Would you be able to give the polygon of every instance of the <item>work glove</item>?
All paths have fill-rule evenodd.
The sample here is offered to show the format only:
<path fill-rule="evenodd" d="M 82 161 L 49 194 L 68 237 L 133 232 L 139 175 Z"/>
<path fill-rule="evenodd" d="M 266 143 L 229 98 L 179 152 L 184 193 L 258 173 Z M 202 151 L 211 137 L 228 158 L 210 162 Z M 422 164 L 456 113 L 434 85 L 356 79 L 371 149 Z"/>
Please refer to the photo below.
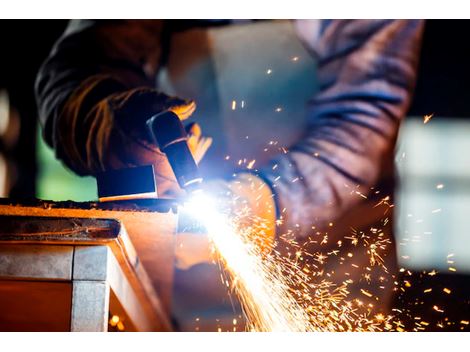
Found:
<path fill-rule="evenodd" d="M 159 149 L 148 128 L 147 121 L 154 115 L 164 111 L 172 111 L 182 120 L 188 119 L 197 107 L 194 101 L 171 97 L 151 89 L 143 88 L 113 95 L 108 101 L 109 107 L 113 114 L 113 122 L 109 137 L 109 146 L 113 152 L 108 154 L 110 158 L 106 163 L 113 168 L 123 168 L 153 164 L 159 197 L 174 197 L 183 192 L 179 187 L 166 157 Z M 187 127 L 189 148 L 198 164 L 211 144 L 212 138 L 202 137 L 201 128 L 196 122 Z"/>
<path fill-rule="evenodd" d="M 276 229 L 276 207 L 271 189 L 262 179 L 255 175 L 247 173 L 241 173 L 229 181 L 220 179 L 203 182 L 202 186 L 204 194 L 214 200 L 215 205 L 219 212 L 226 215 L 228 219 L 235 219 L 236 227 L 242 230 L 250 230 L 243 235 L 257 247 L 260 255 L 266 255 L 271 251 L 275 243 Z M 178 234 L 176 240 L 176 265 L 179 269 L 186 270 L 197 264 L 213 262 L 217 257 L 211 244 L 210 235 L 204 232 L 193 233 L 190 228 Z"/>

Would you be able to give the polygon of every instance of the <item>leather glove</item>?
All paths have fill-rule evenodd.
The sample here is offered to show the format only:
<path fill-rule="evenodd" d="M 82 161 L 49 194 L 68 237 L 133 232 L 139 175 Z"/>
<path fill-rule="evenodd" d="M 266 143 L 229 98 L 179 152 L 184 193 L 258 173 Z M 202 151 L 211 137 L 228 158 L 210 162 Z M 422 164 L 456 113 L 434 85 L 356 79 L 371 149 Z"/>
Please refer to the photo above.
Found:
<path fill-rule="evenodd" d="M 260 178 L 252 174 L 242 173 L 229 181 L 219 179 L 202 183 L 203 191 L 215 200 L 217 209 L 228 216 L 237 218 L 237 226 L 241 228 L 254 227 L 254 231 L 248 235 L 249 240 L 254 242 L 259 248 L 261 253 L 268 254 L 274 246 L 276 231 L 276 207 L 270 187 Z M 195 233 L 187 232 L 178 234 L 176 238 L 176 266 L 180 269 L 188 269 L 197 264 L 212 262 L 215 258 L 210 245 L 210 237 L 205 233 Z"/>
<path fill-rule="evenodd" d="M 112 127 L 107 137 L 108 143 L 104 143 L 110 152 L 105 154 L 105 164 L 112 168 L 122 168 L 153 164 L 158 189 L 159 197 L 175 197 L 183 190 L 180 190 L 171 168 L 165 155 L 160 151 L 152 138 L 146 123 L 151 117 L 160 112 L 167 110 L 174 112 L 182 120 L 189 118 L 196 108 L 195 102 L 191 100 L 185 100 L 159 93 L 151 89 L 144 89 L 143 88 L 113 95 L 108 101 L 108 105 L 114 117 Z M 188 145 L 197 163 L 200 161 L 211 144 L 212 138 L 202 137 L 201 129 L 198 124 L 194 123 L 187 128 L 188 136 Z"/>

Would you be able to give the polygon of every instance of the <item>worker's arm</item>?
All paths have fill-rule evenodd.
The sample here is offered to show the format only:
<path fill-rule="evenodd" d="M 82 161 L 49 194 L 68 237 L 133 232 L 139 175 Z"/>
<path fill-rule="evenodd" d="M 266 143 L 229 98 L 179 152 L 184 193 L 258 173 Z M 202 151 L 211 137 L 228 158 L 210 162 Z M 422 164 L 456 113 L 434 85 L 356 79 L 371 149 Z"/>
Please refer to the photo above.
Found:
<path fill-rule="evenodd" d="M 275 195 L 278 210 L 283 220 L 282 231 L 293 230 L 301 236 L 312 234 L 312 226 L 334 221 L 362 199 L 354 190 L 360 190 L 365 196 L 379 180 L 383 158 L 394 145 L 400 122 L 406 113 L 414 86 L 423 21 L 388 20 L 366 21 L 326 21 L 314 28 L 299 22 L 299 28 L 306 42 L 318 57 L 320 91 L 311 101 L 308 112 L 309 122 L 304 138 L 289 149 L 288 153 L 280 155 L 270 162 L 259 174 L 271 187 Z"/>
<path fill-rule="evenodd" d="M 154 90 L 156 75 L 162 54 L 162 35 L 164 28 L 164 21 L 71 21 L 64 34 L 55 45 L 49 57 L 40 70 L 36 84 L 36 93 L 45 140 L 55 149 L 57 157 L 73 170 L 82 175 L 91 174 L 111 168 L 117 168 L 154 163 L 161 174 L 171 174 L 167 161 L 152 143 L 145 122 L 154 114 L 167 109 L 175 110 L 182 119 L 189 116 L 195 108 L 194 103 L 166 96 Z M 160 186 L 166 180 L 159 180 Z"/>

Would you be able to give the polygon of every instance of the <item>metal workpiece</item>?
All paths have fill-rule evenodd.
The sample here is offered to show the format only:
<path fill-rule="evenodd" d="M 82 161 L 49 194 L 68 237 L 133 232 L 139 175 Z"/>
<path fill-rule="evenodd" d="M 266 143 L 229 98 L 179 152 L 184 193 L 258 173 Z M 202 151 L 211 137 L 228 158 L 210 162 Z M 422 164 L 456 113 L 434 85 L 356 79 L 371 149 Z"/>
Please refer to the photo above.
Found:
<path fill-rule="evenodd" d="M 151 331 L 167 331 L 172 329 L 170 318 L 174 255 L 174 242 L 177 220 L 177 206 L 173 201 L 156 200 L 97 203 L 53 202 L 32 200 L 25 202 L 0 199 L 0 297 L 10 297 L 4 300 L 0 299 L 0 329 L 14 329 L 15 325 L 1 323 L 10 316 L 18 316 L 25 331 L 41 329 L 52 331 L 107 331 L 108 314 L 117 312 L 127 319 L 126 330 Z M 41 307 L 47 307 L 56 314 L 49 317 Z M 23 303 L 19 304 L 8 292 L 17 292 L 17 296 Z"/>
<path fill-rule="evenodd" d="M 34 199 L 35 198 L 18 200 L 7 198 L 0 198 L 0 207 L 4 206 L 8 206 L 12 207 L 17 206 L 24 209 L 29 208 L 34 212 L 39 209 L 54 210 L 54 215 L 62 211 L 67 213 L 85 211 L 89 213 L 91 211 L 100 211 L 127 212 L 125 211 L 139 212 L 166 213 L 170 212 L 175 213 L 178 211 L 179 203 L 177 199 L 158 198 L 128 199 L 105 202 L 91 201 L 85 202 L 63 201 L 53 201 Z M 20 211 L 21 215 L 32 215 L 24 213 Z M 3 213 L 0 210 L 0 215 Z"/>
<path fill-rule="evenodd" d="M 72 280 L 73 253 L 73 246 L 57 245 L 50 245 L 46 247 L 39 245 L 32 245 L 4 244 L 0 243 L 0 277 L 4 279 L 26 279 L 35 280 L 39 279 L 56 280 Z M 0 234 L 3 241 L 4 235 Z M 1 219 L 0 223 L 3 223 Z"/>
<path fill-rule="evenodd" d="M 121 225 L 118 220 L 112 219 L 76 218 L 66 218 L 11 215 L 0 215 L 0 241 L 47 242 L 55 241 L 72 243 L 76 242 L 80 243 L 91 242 L 89 243 L 107 242 L 115 240 L 119 237 L 121 229 Z"/>
<path fill-rule="evenodd" d="M 110 201 L 131 199 L 144 198 L 155 198 L 158 196 L 153 165 L 145 165 L 147 166 L 134 167 L 112 170 L 108 170 L 105 172 L 98 173 L 96 177 L 99 201 Z"/>
<path fill-rule="evenodd" d="M 104 281 L 73 281 L 71 323 L 70 332 L 106 332 L 108 324 L 109 306 L 110 288 L 108 283 Z"/>

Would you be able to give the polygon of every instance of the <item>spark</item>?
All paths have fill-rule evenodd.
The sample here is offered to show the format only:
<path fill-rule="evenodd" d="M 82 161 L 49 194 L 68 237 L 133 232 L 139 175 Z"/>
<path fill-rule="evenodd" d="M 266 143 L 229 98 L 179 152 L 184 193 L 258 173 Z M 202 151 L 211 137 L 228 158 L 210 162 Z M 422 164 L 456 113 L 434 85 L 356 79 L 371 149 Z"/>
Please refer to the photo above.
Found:
<path fill-rule="evenodd" d="M 369 316 L 361 311 L 372 309 L 373 305 L 364 305 L 346 299 L 349 293 L 346 282 L 341 285 L 333 284 L 322 277 L 331 274 L 318 269 L 316 264 L 304 264 L 304 258 L 313 256 L 317 263 L 325 262 L 329 256 L 319 253 L 314 256 L 294 241 L 286 239 L 284 244 L 290 248 L 287 255 L 282 255 L 273 248 L 274 244 L 266 246 L 265 233 L 266 225 L 250 213 L 249 209 L 243 208 L 235 215 L 229 216 L 215 205 L 218 204 L 206 195 L 200 194 L 184 206 L 198 219 L 202 219 L 215 251 L 219 256 L 224 268 L 230 279 L 230 289 L 239 299 L 248 324 L 247 330 L 252 331 L 377 331 L 389 323 L 391 316 L 375 315 Z M 252 221 L 253 225 L 245 226 L 248 218 Z M 369 292 L 364 290 L 364 294 L 372 296 Z"/>
<path fill-rule="evenodd" d="M 115 326 L 120 322 L 120 317 L 117 315 L 113 315 L 109 322 L 110 325 L 114 327 Z"/>
<path fill-rule="evenodd" d="M 365 236 L 364 241 L 365 245 L 367 248 L 367 252 L 369 255 L 369 261 L 371 266 L 379 265 L 385 269 L 383 254 L 391 243 L 390 239 L 383 236 L 383 233 L 380 233 L 377 237 Z"/>
<path fill-rule="evenodd" d="M 266 74 L 269 75 L 273 72 L 272 71 L 271 69 L 267 69 Z"/>
<path fill-rule="evenodd" d="M 236 106 L 237 104 L 235 100 L 233 100 L 231 106 L 231 108 L 232 110 L 236 110 Z"/>
<path fill-rule="evenodd" d="M 443 189 L 444 188 L 444 184 L 438 184 L 437 186 L 436 184 L 436 189 Z"/>
<path fill-rule="evenodd" d="M 382 314 L 380 313 L 375 316 L 375 317 L 377 320 L 378 321 L 383 321 L 385 320 L 385 316 Z"/>
<path fill-rule="evenodd" d="M 234 288 L 241 300 L 252 327 L 257 331 L 309 331 L 313 330 L 307 314 L 295 300 L 289 290 L 288 286 L 280 272 L 282 268 L 274 265 L 272 261 L 263 261 L 256 246 L 238 233 L 236 227 L 227 218 L 217 210 L 212 200 L 201 195 L 186 206 L 191 212 L 201 218 L 214 245 L 232 276 L 237 278 L 238 283 Z"/>
<path fill-rule="evenodd" d="M 247 166 L 247 169 L 252 169 L 256 161 L 255 159 L 251 161 L 250 161 Z"/>
<path fill-rule="evenodd" d="M 367 196 L 358 191 L 355 191 L 355 193 L 365 199 L 367 199 Z"/>
<path fill-rule="evenodd" d="M 425 115 L 424 115 L 423 119 L 423 123 L 426 124 L 430 121 L 434 114 L 432 113 L 433 114 Z"/>

